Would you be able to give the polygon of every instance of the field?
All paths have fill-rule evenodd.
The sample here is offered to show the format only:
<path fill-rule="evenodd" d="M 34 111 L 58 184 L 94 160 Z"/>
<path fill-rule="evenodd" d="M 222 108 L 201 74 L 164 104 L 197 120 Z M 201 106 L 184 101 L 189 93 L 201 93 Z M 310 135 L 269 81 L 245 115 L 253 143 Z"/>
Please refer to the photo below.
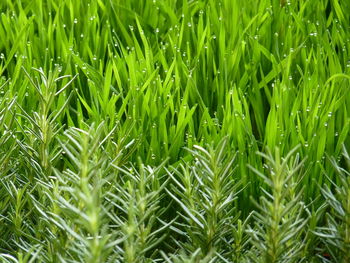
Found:
<path fill-rule="evenodd" d="M 38 263 L 191 262 L 287 263 L 306 262 L 350 263 L 350 109 L 350 2 L 345 0 L 38 0 L 0 0 L 0 262 Z"/>

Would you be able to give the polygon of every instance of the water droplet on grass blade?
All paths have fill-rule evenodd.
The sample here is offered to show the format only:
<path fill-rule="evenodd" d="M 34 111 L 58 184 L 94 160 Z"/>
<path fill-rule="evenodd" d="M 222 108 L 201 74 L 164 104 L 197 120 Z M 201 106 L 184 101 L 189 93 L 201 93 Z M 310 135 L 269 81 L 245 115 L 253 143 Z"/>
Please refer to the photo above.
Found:
<path fill-rule="evenodd" d="M 315 37 L 317 37 L 317 32 L 312 32 L 308 35 Z"/>

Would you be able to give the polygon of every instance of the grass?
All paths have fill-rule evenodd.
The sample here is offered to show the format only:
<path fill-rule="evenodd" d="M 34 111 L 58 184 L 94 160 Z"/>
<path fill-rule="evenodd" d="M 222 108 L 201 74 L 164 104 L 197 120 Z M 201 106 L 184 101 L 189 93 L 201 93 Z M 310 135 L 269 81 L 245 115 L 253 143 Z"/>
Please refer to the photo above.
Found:
<path fill-rule="evenodd" d="M 349 262 L 349 157 L 346 149 L 350 148 L 349 86 L 350 80 L 350 5 L 347 0 L 293 1 L 267 0 L 256 1 L 220 0 L 85 1 L 77 0 L 48 1 L 31 0 L 2 0 L 0 4 L 0 83 L 0 253 L 1 262 L 274 262 Z"/>

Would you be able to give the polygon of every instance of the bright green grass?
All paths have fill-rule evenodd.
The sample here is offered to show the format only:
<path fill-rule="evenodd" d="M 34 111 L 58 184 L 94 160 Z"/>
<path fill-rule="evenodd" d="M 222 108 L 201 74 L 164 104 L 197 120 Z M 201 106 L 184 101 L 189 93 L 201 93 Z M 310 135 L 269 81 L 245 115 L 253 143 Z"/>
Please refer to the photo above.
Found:
<path fill-rule="evenodd" d="M 346 0 L 259 0 L 144 0 L 61 0 L 1 0 L 0 5 L 0 254 L 1 262 L 287 262 L 327 262 L 322 256 L 325 252 L 332 257 L 332 262 L 349 262 L 350 240 L 349 158 L 345 149 L 350 148 L 349 126 L 350 48 L 350 3 Z"/>

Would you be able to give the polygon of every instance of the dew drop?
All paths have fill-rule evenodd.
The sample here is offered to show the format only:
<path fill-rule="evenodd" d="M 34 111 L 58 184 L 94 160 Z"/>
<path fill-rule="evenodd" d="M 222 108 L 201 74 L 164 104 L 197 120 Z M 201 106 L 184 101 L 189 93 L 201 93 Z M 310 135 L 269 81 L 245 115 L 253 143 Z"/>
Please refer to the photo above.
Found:
<path fill-rule="evenodd" d="M 317 36 L 317 32 L 312 32 L 308 35 L 315 37 Z"/>

